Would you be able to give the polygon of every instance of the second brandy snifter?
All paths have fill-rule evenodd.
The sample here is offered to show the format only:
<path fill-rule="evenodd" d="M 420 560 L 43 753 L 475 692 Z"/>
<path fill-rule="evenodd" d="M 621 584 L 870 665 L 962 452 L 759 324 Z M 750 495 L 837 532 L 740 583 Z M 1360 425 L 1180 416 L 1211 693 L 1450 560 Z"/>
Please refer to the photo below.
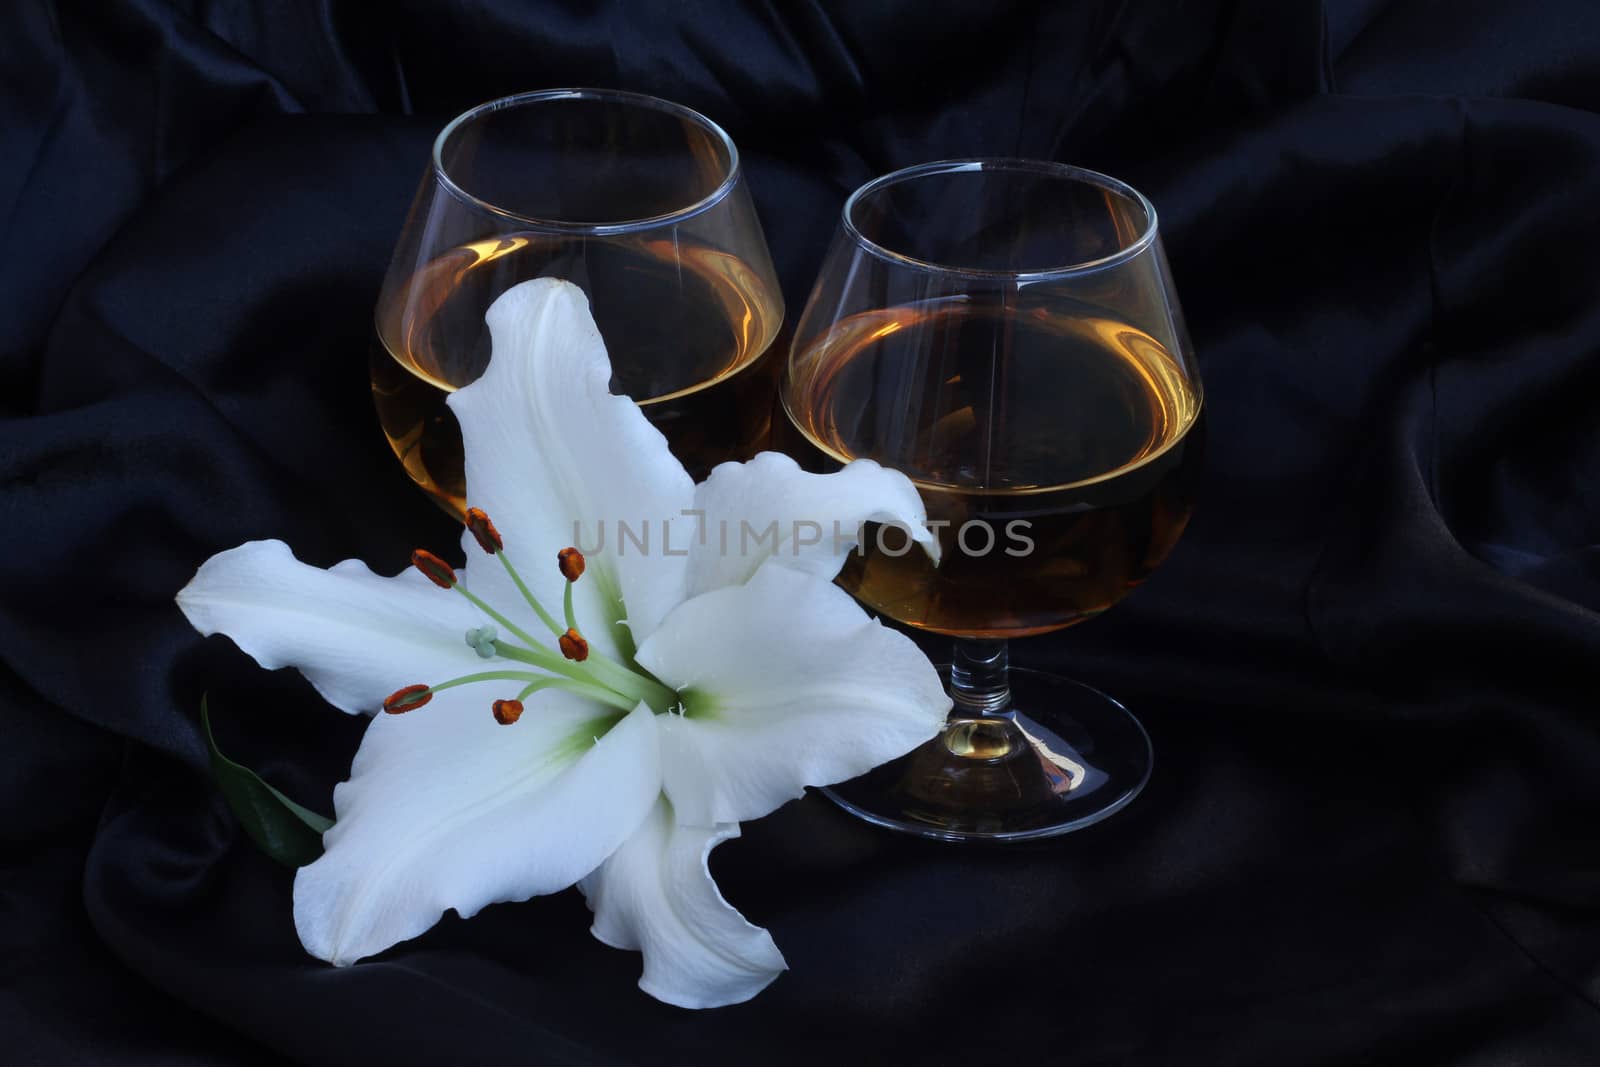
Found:
<path fill-rule="evenodd" d="M 375 315 L 379 342 L 371 357 L 372 389 L 385 435 L 410 476 L 441 505 L 459 515 L 465 510 L 460 431 L 444 397 L 479 377 L 490 358 L 484 312 L 503 291 L 530 278 L 556 276 L 583 287 L 613 363 L 613 389 L 636 399 L 695 478 L 723 460 L 744 459 L 767 444 L 779 361 L 766 357 L 783 319 L 783 300 L 733 143 L 721 128 L 689 108 L 644 95 L 598 89 L 559 89 L 511 96 L 470 109 L 441 130 L 384 282 Z"/>
<path fill-rule="evenodd" d="M 1203 437 L 1200 382 L 1149 200 L 1121 181 L 1079 168 L 1030 160 L 972 159 L 929 163 L 878 178 L 853 194 L 796 332 L 780 395 L 797 435 L 790 450 L 819 470 L 865 456 L 903 472 L 918 486 L 942 549 L 939 566 L 895 529 L 868 527 L 862 548 L 846 562 L 839 582 L 871 609 L 911 627 L 956 638 L 947 678 L 955 707 L 943 734 L 908 756 L 829 792 L 841 805 L 871 822 L 934 838 L 1008 840 L 1057 835 L 1101 820 L 1128 804 L 1148 779 L 1152 755 L 1145 730 L 1121 704 L 1094 689 L 1052 674 L 1008 668 L 1008 639 L 1048 633 L 1094 617 L 1118 601 L 1162 563 L 1186 525 L 1196 485 Z"/>

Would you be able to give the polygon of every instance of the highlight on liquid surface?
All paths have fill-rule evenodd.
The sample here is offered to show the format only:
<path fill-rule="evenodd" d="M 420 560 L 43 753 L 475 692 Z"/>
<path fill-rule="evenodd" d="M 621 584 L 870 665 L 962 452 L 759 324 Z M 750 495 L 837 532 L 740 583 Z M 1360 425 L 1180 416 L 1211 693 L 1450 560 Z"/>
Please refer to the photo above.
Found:
<path fill-rule="evenodd" d="M 1147 333 L 1109 318 L 1060 314 L 1045 306 L 986 307 L 961 297 L 866 312 L 843 320 L 792 360 L 783 401 L 798 436 L 788 446 L 817 470 L 867 456 L 907 474 L 917 485 L 940 539 L 943 561 L 937 568 L 896 531 L 868 531 L 866 548 L 847 561 L 839 582 L 870 607 L 914 627 L 953 635 L 1017 637 L 1065 627 L 1107 609 L 1160 564 L 1178 539 L 1190 513 L 1203 444 L 1201 397 L 1180 359 Z"/>
<path fill-rule="evenodd" d="M 487 365 L 490 347 L 483 315 L 499 293 L 531 277 L 560 277 L 584 287 L 613 364 L 612 390 L 635 398 L 694 476 L 701 478 L 719 461 L 747 458 L 768 443 L 779 361 L 767 357 L 783 318 L 782 298 L 739 258 L 709 247 L 657 237 L 557 238 L 535 234 L 515 234 L 461 245 L 423 266 L 391 305 L 377 308 L 378 345 L 370 361 L 373 394 L 385 436 L 411 477 L 448 509 L 460 514 L 465 509 L 460 429 L 444 401 L 448 393 L 475 380 Z"/>

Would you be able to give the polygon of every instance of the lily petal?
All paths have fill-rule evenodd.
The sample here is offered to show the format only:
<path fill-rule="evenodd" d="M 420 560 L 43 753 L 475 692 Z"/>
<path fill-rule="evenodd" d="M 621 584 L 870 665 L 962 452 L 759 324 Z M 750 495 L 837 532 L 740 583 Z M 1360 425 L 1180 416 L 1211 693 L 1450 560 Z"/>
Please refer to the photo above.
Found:
<path fill-rule="evenodd" d="M 662 783 L 680 822 L 701 826 L 759 818 L 803 793 L 804 787 L 844 781 L 907 752 L 939 732 L 951 703 L 933 666 L 912 641 L 872 620 L 846 593 L 827 582 L 772 561 L 745 584 L 714 590 L 684 603 L 638 651 L 638 663 L 685 696 L 685 714 L 662 717 Z"/>
<path fill-rule="evenodd" d="M 618 949 L 643 951 L 642 990 L 667 1003 L 697 1009 L 723 1006 L 750 1000 L 788 967 L 768 932 L 747 922 L 722 896 L 709 872 L 709 853 L 717 845 L 740 834 L 736 823 L 703 829 L 676 825 L 669 805 L 663 798 L 630 839 L 579 885 L 595 915 L 592 931 L 597 939 Z"/>
<path fill-rule="evenodd" d="M 768 558 L 831 581 L 855 546 L 863 522 L 895 524 L 908 530 L 937 563 L 939 541 L 926 526 L 926 509 L 911 480 L 870 460 L 857 460 L 827 476 L 803 471 L 791 457 L 768 451 L 745 463 L 722 463 L 695 490 L 695 508 L 703 514 L 701 533 L 689 545 L 689 596 L 746 582 Z"/>
<path fill-rule="evenodd" d="M 547 610 L 560 605 L 563 581 L 554 564 L 556 551 L 573 544 L 592 556 L 590 572 L 574 590 L 586 636 L 612 656 L 642 641 L 684 596 L 686 559 L 661 555 L 657 544 L 647 554 L 619 540 L 617 523 L 660 536 L 664 523 L 692 505 L 693 482 L 634 401 L 610 393 L 611 364 L 581 288 L 548 277 L 521 283 L 502 294 L 486 312 L 493 353 L 484 375 L 448 398 L 462 428 L 469 504 L 487 510 L 504 538 L 507 552 Z M 627 632 L 619 635 L 612 627 L 621 612 L 618 598 L 626 602 Z M 606 548 L 590 554 L 604 522 Z M 590 620 L 606 619 L 607 633 Z M 517 597 L 508 583 L 498 591 Z M 465 539 L 469 554 L 479 550 Z"/>
<path fill-rule="evenodd" d="M 175 599 L 190 622 L 202 634 L 224 633 L 264 668 L 297 667 L 329 702 L 347 712 L 375 713 L 386 695 L 407 684 L 439 682 L 483 668 L 482 662 L 460 637 L 464 629 L 483 624 L 483 617 L 461 597 L 433 585 L 411 568 L 392 578 L 380 577 L 359 560 L 347 560 L 325 570 L 300 563 L 283 541 L 252 541 L 209 558 Z"/>
<path fill-rule="evenodd" d="M 350 780 L 335 789 L 336 824 L 324 835 L 325 855 L 297 872 L 294 888 L 295 924 L 306 950 L 337 965 L 348 964 L 424 932 L 450 907 L 465 919 L 491 903 L 520 900 L 566 888 L 591 871 L 631 836 L 659 795 L 656 717 L 644 705 L 623 717 L 562 692 L 540 693 L 517 724 L 502 727 L 493 721 L 487 701 L 454 691 L 437 696 L 427 708 L 374 719 L 356 756 Z"/>

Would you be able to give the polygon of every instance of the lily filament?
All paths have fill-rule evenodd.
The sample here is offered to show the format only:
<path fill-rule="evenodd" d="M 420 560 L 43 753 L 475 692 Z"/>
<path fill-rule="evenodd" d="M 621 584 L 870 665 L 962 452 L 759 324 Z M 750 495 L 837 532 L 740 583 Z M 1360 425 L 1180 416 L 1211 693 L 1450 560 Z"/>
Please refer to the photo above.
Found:
<path fill-rule="evenodd" d="M 470 684 L 501 681 L 524 682 L 515 698 L 494 700 L 491 709 L 496 722 L 510 726 L 521 717 L 526 699 L 546 688 L 560 688 L 627 713 L 643 702 L 659 715 L 683 703 L 676 693 L 648 674 L 618 662 L 591 648 L 578 626 L 571 589 L 586 570 L 586 560 L 576 547 L 562 548 L 556 559 L 565 582 L 562 619 L 558 620 L 535 597 L 507 555 L 500 534 L 485 512 L 475 507 L 467 509 L 465 525 L 485 553 L 497 557 L 529 607 L 556 639 L 556 652 L 465 587 L 451 565 L 427 550 L 415 550 L 411 563 L 434 584 L 459 593 L 495 624 L 466 631 L 465 642 L 484 658 L 510 660 L 539 670 L 503 669 L 473 673 L 435 684 L 414 684 L 403 687 L 383 700 L 382 711 L 398 715 L 424 706 L 439 691 Z M 496 626 L 506 629 L 520 644 L 502 639 Z"/>

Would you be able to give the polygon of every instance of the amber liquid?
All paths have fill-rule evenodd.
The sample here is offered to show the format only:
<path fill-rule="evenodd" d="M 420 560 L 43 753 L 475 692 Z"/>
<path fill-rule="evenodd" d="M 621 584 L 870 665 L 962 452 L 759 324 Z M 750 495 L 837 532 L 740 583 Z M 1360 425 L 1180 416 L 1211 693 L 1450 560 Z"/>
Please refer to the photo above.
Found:
<path fill-rule="evenodd" d="M 376 313 L 379 341 L 370 361 L 372 389 L 383 432 L 410 476 L 446 508 L 460 515 L 466 506 L 460 429 L 444 400 L 448 393 L 477 379 L 491 355 L 483 314 L 501 291 L 530 278 L 552 276 L 574 281 L 584 288 L 613 363 L 612 390 L 634 398 L 694 477 L 702 478 L 720 461 L 746 458 L 768 445 L 780 363 L 770 355 L 784 313 L 780 295 L 741 259 L 715 249 L 658 238 L 555 238 L 534 234 L 515 234 L 460 246 L 429 262 Z"/>
<path fill-rule="evenodd" d="M 863 550 L 849 557 L 838 581 L 870 608 L 919 629 L 960 636 L 1015 638 L 1065 627 L 1104 611 L 1152 572 L 1171 551 L 1190 515 L 1203 444 L 1201 395 L 1180 360 L 1147 333 L 1116 321 L 1018 304 L 999 309 L 951 298 L 861 314 L 842 321 L 793 360 L 783 400 L 798 437 L 784 445 L 817 470 L 866 456 L 906 473 L 917 484 L 940 538 L 943 560 L 937 568 L 897 530 L 868 528 Z"/>

